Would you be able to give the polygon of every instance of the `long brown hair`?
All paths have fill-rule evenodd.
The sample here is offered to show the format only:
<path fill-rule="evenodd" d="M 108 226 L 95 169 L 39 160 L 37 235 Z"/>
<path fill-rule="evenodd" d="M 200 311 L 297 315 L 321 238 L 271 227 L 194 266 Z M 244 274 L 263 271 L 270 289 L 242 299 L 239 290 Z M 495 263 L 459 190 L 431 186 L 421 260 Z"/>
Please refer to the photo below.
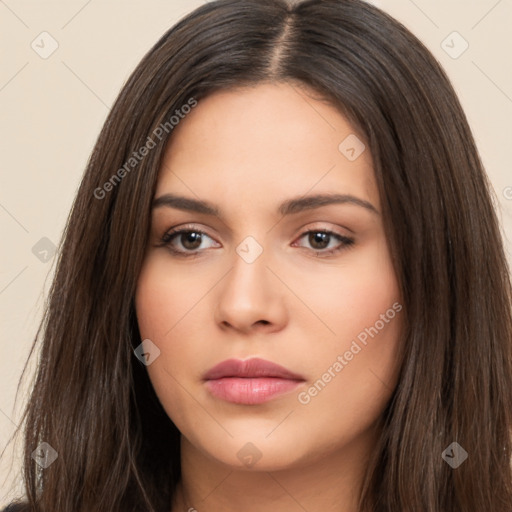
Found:
<path fill-rule="evenodd" d="M 165 144 L 173 133 L 168 119 L 192 99 L 197 102 L 215 90 L 273 81 L 305 84 L 334 105 L 361 131 L 372 154 L 387 235 L 404 303 L 405 322 L 398 384 L 382 417 L 382 434 L 367 470 L 360 501 L 360 511 L 509 512 L 512 508 L 512 297 L 510 277 L 489 185 L 466 118 L 445 72 L 421 42 L 391 16 L 359 0 L 219 0 L 205 4 L 175 25 L 151 48 L 125 84 L 110 113 L 93 150 L 65 229 L 45 316 L 34 342 L 42 341 L 35 383 L 23 417 L 25 429 L 24 473 L 28 503 L 22 510 L 51 512 L 169 510 L 180 476 L 179 432 L 160 405 L 143 364 L 133 354 L 140 341 L 133 299 L 147 241 L 152 200 Z M 44 441 L 57 451 L 58 458 L 43 471 L 30 455 Z M 448 464 L 442 454 L 455 442 L 469 454 L 457 469 Z M 156 145 L 126 173 L 118 172 L 147 143 L 150 137 Z M 167 122 L 167 128 L 156 141 L 156 130 Z"/>

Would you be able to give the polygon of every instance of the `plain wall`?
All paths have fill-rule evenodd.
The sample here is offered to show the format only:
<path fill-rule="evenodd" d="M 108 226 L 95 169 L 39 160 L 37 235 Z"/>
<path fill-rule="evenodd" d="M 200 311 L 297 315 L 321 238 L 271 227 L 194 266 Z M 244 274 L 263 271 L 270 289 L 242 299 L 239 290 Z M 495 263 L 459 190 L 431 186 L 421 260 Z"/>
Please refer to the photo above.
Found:
<path fill-rule="evenodd" d="M 182 16 L 204 2 L 200 0 L 88 0 L 45 1 L 5 0 L 0 3 L 1 65 L 0 70 L 1 152 L 0 222 L 2 230 L 0 280 L 0 306 L 2 326 L 2 356 L 0 360 L 0 452 L 4 449 L 18 422 L 25 397 L 23 389 L 15 406 L 17 384 L 41 316 L 43 301 L 53 270 L 52 247 L 58 243 L 87 160 L 109 109 L 124 82 L 146 51 Z M 403 23 L 430 49 L 449 75 L 462 103 L 496 194 L 510 261 L 512 224 L 512 126 L 512 69 L 510 65 L 512 3 L 505 0 L 383 0 L 373 2 Z M 11 442 L 0 461 L 0 508 L 22 492 L 20 484 L 19 442 L 15 447 Z M 457 58 L 452 58 L 445 49 L 454 55 L 463 49 L 463 40 L 451 34 L 456 30 L 470 46 Z M 57 51 L 43 59 L 52 48 L 58 42 Z M 28 384 L 35 369 L 30 365 Z"/>

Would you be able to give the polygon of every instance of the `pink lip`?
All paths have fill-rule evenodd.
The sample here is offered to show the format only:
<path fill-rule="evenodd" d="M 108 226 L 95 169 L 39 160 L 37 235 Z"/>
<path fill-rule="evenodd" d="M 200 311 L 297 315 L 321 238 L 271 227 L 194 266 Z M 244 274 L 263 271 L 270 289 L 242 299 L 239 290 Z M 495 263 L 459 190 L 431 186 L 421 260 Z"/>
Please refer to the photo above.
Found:
<path fill-rule="evenodd" d="M 209 370 L 204 376 L 205 384 L 210 392 L 216 397 L 234 403 L 251 405 L 266 402 L 272 398 L 292 390 L 305 381 L 303 377 L 290 371 L 283 367 L 272 362 L 257 358 L 245 360 L 230 359 L 222 362 Z"/>

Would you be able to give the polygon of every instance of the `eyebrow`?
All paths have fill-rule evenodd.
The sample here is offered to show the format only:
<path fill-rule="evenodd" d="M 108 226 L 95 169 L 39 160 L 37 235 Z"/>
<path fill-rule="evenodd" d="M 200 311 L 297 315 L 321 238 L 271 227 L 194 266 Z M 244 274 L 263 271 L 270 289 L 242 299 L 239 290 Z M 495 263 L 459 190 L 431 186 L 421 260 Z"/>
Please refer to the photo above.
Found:
<path fill-rule="evenodd" d="M 380 215 L 378 211 L 371 203 L 367 201 L 348 194 L 318 194 L 314 195 L 304 196 L 287 200 L 278 207 L 277 212 L 283 216 L 295 214 L 302 212 L 306 210 L 310 210 L 333 204 L 352 204 L 363 208 L 376 215 Z M 165 194 L 153 200 L 152 209 L 167 207 L 214 216 L 221 217 L 219 208 L 207 201 L 184 197 L 171 194 Z"/>

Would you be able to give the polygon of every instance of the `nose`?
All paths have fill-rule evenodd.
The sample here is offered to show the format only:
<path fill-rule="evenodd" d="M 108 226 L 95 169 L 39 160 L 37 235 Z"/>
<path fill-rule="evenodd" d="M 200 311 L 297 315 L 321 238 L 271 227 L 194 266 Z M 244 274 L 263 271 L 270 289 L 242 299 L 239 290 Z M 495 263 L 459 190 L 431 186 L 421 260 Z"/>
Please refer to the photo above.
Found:
<path fill-rule="evenodd" d="M 271 271 L 267 266 L 267 259 L 264 251 L 256 260 L 250 263 L 246 261 L 235 252 L 233 258 L 233 266 L 217 288 L 215 318 L 216 324 L 225 330 L 230 329 L 245 333 L 256 331 L 268 333 L 280 331 L 287 322 L 287 310 L 285 304 L 284 288 L 275 275 L 275 270 Z"/>

